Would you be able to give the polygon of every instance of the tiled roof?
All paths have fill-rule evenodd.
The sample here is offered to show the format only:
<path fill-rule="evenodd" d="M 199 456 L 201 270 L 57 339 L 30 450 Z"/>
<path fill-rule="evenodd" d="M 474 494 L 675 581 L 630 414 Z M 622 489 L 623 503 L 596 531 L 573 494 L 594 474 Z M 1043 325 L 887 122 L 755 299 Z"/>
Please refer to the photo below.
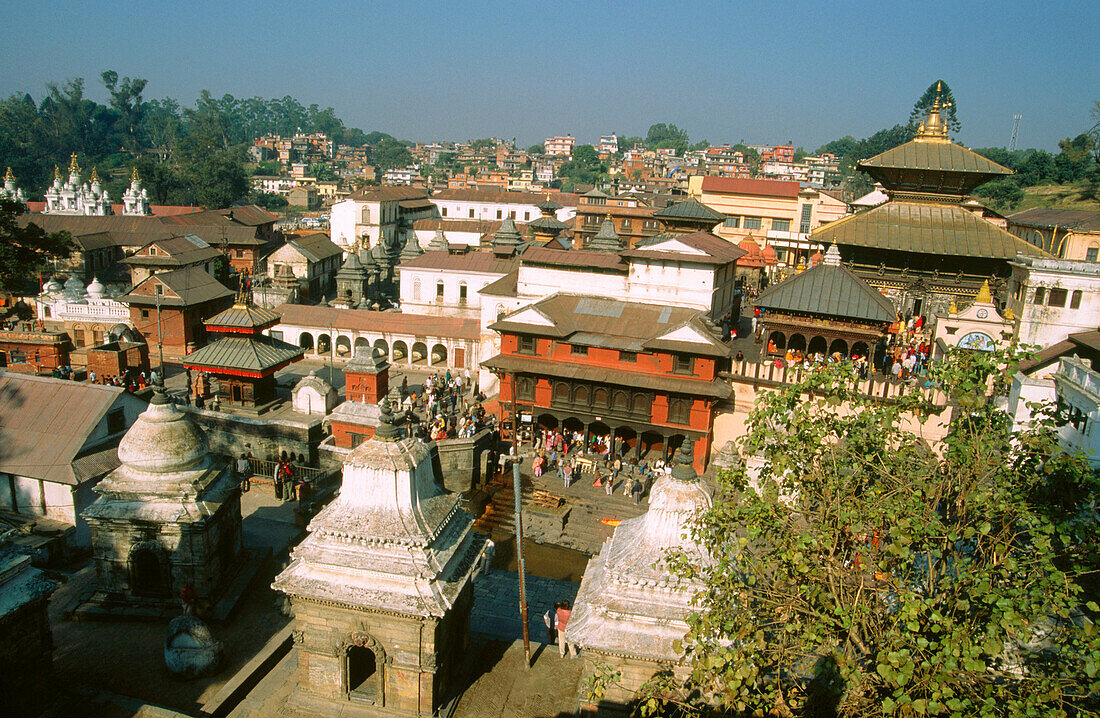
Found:
<path fill-rule="evenodd" d="M 1090 232 L 1100 232 L 1100 211 L 1033 208 L 1009 215 L 1007 218 L 1011 223 L 1036 227 L 1058 227 L 1065 230 L 1070 230 Z"/>
<path fill-rule="evenodd" d="M 707 176 L 703 178 L 701 186 L 703 192 L 709 192 L 723 194 L 739 194 L 763 196 L 796 198 L 800 190 L 800 185 L 798 181 L 758 179 L 728 178 L 714 177 Z"/>
<path fill-rule="evenodd" d="M 533 246 L 528 248 L 520 258 L 523 264 L 558 266 L 607 270 L 627 272 L 629 267 L 618 254 L 580 250 L 564 250 Z"/>
<path fill-rule="evenodd" d="M 480 319 L 468 319 L 389 312 L 338 309 L 322 306 L 312 306 L 292 304 L 283 304 L 276 308 L 282 319 L 281 324 L 310 328 L 327 333 L 331 330 L 341 330 L 384 333 L 409 334 L 433 337 L 445 337 L 476 340 L 480 337 Z"/>
<path fill-rule="evenodd" d="M 215 299 L 232 296 L 233 292 L 208 273 L 199 267 L 191 266 L 182 269 L 159 273 L 147 278 L 128 293 L 119 297 L 119 301 L 142 306 L 154 306 L 157 301 L 155 294 L 135 293 L 138 288 L 151 283 L 162 283 L 180 298 L 162 295 L 160 301 L 161 305 L 168 307 L 191 306 Z"/>
<path fill-rule="evenodd" d="M 432 251 L 400 264 L 398 268 L 429 269 L 436 269 L 485 273 L 506 274 L 515 270 L 518 265 L 518 259 L 514 257 L 501 257 L 492 252 L 484 251 L 474 251 L 462 253 L 453 253 L 446 251 Z"/>
<path fill-rule="evenodd" d="M 483 287 L 479 290 L 479 294 L 490 296 L 511 297 L 517 296 L 518 286 L 518 269 L 512 271 L 491 283 Z"/>
<path fill-rule="evenodd" d="M 489 203 L 537 205 L 546 201 L 546 194 L 517 191 L 486 189 L 440 189 L 433 194 L 431 198 L 435 200 L 462 201 L 480 203 Z M 554 193 L 552 197 L 553 201 L 562 206 L 576 206 L 578 195 L 566 193 Z"/>
<path fill-rule="evenodd" d="M 296 248 L 310 261 L 317 262 L 335 256 L 342 255 L 343 250 L 332 242 L 326 233 L 315 233 L 295 238 L 288 238 L 287 243 Z"/>
<path fill-rule="evenodd" d="M 817 243 L 867 247 L 904 252 L 950 256 L 1012 259 L 1019 253 L 1034 256 L 1048 256 L 1044 251 L 957 205 L 892 201 L 820 227 L 812 233 L 811 240 Z"/>
<path fill-rule="evenodd" d="M 671 204 L 653 213 L 654 217 L 661 219 L 711 221 L 717 224 L 725 219 L 725 215 L 714 210 L 693 198 Z"/>
<path fill-rule="evenodd" d="M 724 264 L 738 260 L 746 254 L 745 250 L 732 243 L 709 232 L 696 232 L 682 235 L 664 234 L 647 240 L 644 245 L 640 244 L 635 249 L 622 252 L 623 257 L 662 259 L 686 262 L 695 262 L 709 264 Z M 662 244 L 679 242 L 706 254 L 702 255 L 683 253 L 661 248 Z"/>
<path fill-rule="evenodd" d="M 254 227 L 274 223 L 278 217 L 255 205 L 241 205 L 224 209 L 212 210 L 207 210 L 199 212 L 166 216 L 159 218 L 163 223 L 173 225 L 214 225 L 233 224 L 250 227 Z"/>
<path fill-rule="evenodd" d="M 756 298 L 755 305 L 767 310 L 787 313 L 812 314 L 833 318 L 888 323 L 896 321 L 896 311 L 892 303 L 878 291 L 874 289 L 847 268 L 839 265 L 835 266 L 821 263 L 774 285 Z"/>
<path fill-rule="evenodd" d="M 194 234 L 189 234 L 184 236 L 155 240 L 140 249 L 135 254 L 122 260 L 125 264 L 140 266 L 173 266 L 177 267 L 204 262 L 220 255 L 219 251 L 209 245 L 206 241 Z M 156 256 L 142 256 L 141 253 L 150 245 L 156 245 L 158 252 Z"/>
<path fill-rule="evenodd" d="M 490 329 L 553 337 L 592 346 L 604 346 L 632 351 L 642 351 L 656 342 L 670 346 L 659 347 L 677 351 L 688 351 L 702 355 L 728 356 L 728 349 L 712 331 L 700 322 L 703 312 L 696 309 L 613 299 L 594 296 L 558 293 L 508 314 L 500 320 L 490 325 Z M 659 338 L 678 328 L 689 325 L 706 339 L 708 343 L 684 342 Z M 535 311 L 550 321 L 552 325 L 534 325 L 516 320 L 518 316 L 529 311 Z"/>
<path fill-rule="evenodd" d="M 304 353 L 303 349 L 266 335 L 250 336 L 230 336 L 222 337 L 184 357 L 181 361 L 185 366 L 212 370 L 223 369 L 233 369 L 246 372 L 263 373 L 273 371 L 301 358 Z"/>
<path fill-rule="evenodd" d="M 122 393 L 123 388 L 0 372 L 0 472 L 71 485 L 76 485 L 80 480 L 73 468 L 73 462 L 95 428 Z"/>
<path fill-rule="evenodd" d="M 425 197 L 429 196 L 425 189 L 406 186 L 389 186 L 385 187 L 365 187 L 352 193 L 347 199 L 370 202 L 383 201 L 395 201 Z"/>

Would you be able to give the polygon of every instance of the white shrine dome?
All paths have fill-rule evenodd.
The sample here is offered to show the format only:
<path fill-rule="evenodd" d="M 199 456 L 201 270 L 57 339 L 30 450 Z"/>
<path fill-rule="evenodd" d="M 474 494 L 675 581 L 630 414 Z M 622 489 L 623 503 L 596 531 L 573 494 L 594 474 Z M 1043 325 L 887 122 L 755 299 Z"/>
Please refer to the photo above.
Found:
<path fill-rule="evenodd" d="M 103 297 L 106 287 L 101 283 L 99 281 L 97 277 L 93 277 L 92 281 L 86 288 L 87 295 L 92 298 L 98 299 Z"/>
<path fill-rule="evenodd" d="M 122 464 L 138 472 L 153 474 L 165 474 L 200 469 L 209 455 L 205 434 L 188 415 L 182 412 L 171 403 L 163 393 L 158 391 L 153 397 L 148 407 L 135 421 L 120 442 L 118 448 L 118 458 Z"/>
<path fill-rule="evenodd" d="M 65 287 L 58 281 L 56 277 L 52 277 L 43 285 L 43 293 L 52 295 L 61 293 Z"/>

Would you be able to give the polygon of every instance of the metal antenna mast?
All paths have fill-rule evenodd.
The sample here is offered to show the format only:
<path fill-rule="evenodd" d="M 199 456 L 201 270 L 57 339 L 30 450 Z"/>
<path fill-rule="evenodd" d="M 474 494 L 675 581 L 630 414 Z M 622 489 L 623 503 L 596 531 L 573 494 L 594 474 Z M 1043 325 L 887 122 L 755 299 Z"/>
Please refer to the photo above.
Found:
<path fill-rule="evenodd" d="M 1011 138 L 1009 145 L 1009 151 L 1015 151 L 1016 149 L 1019 125 L 1022 115 L 1020 114 L 1015 114 L 1013 128 Z"/>

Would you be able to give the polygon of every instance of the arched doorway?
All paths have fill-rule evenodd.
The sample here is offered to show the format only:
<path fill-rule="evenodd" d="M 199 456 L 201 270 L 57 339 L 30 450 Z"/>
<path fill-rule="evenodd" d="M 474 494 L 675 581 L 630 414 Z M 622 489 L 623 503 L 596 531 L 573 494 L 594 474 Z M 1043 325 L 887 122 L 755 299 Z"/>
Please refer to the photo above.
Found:
<path fill-rule="evenodd" d="M 317 339 L 317 354 L 324 354 L 329 352 L 331 345 L 331 338 L 326 334 L 320 334 Z"/>
<path fill-rule="evenodd" d="M 787 342 L 786 336 L 781 332 L 773 332 L 770 336 L 768 350 L 770 351 L 774 350 L 776 352 L 781 353 L 786 350 Z"/>
<path fill-rule="evenodd" d="M 589 447 L 593 445 L 592 438 L 599 438 L 598 451 L 602 451 L 602 446 L 605 444 L 604 437 L 608 437 L 607 441 L 610 441 L 611 430 L 608 425 L 600 421 L 596 421 L 589 425 Z"/>
<path fill-rule="evenodd" d="M 839 353 L 842 358 L 846 358 L 848 355 L 848 351 L 847 342 L 841 339 L 835 339 L 830 345 L 828 350 L 829 356 Z"/>
<path fill-rule="evenodd" d="M 557 429 L 558 423 L 557 418 L 550 414 L 542 414 L 538 416 L 538 424 L 540 428 L 553 431 Z"/>
<path fill-rule="evenodd" d="M 428 350 L 426 344 L 423 342 L 416 342 L 412 345 L 411 354 L 411 359 L 413 364 L 424 365 L 428 362 Z"/>
<path fill-rule="evenodd" d="M 804 352 L 806 348 L 806 341 L 804 336 L 796 333 L 791 335 L 787 343 L 787 349 L 793 352 Z"/>
<path fill-rule="evenodd" d="M 430 357 L 432 366 L 446 366 L 448 357 L 447 348 L 442 344 L 437 343 L 432 348 Z"/>
<path fill-rule="evenodd" d="M 345 356 L 351 353 L 351 340 L 346 336 L 337 336 L 335 348 L 338 356 Z"/>
<path fill-rule="evenodd" d="M 130 587 L 132 592 L 137 595 L 157 596 L 168 593 L 168 588 L 165 569 L 162 563 L 162 552 L 151 543 L 145 543 L 134 546 L 129 555 Z"/>
<path fill-rule="evenodd" d="M 664 447 L 664 439 L 659 433 L 653 432 L 643 432 L 640 438 L 642 449 L 642 458 L 651 462 L 656 459 L 661 457 Z"/>
<path fill-rule="evenodd" d="M 851 352 L 852 356 L 868 358 L 869 353 L 869 347 L 867 343 L 863 342 L 856 342 L 852 347 Z"/>
<path fill-rule="evenodd" d="M 302 332 L 299 337 L 298 342 L 298 347 L 308 350 L 312 350 L 314 347 L 314 340 L 313 335 L 307 332 Z"/>
<path fill-rule="evenodd" d="M 685 439 L 685 436 L 681 434 L 674 434 L 668 438 L 667 447 L 667 460 L 671 460 L 675 455 L 676 452 L 683 443 Z"/>
<path fill-rule="evenodd" d="M 584 424 L 578 419 L 571 417 L 562 421 L 562 430 L 572 434 L 579 433 L 583 435 L 584 429 Z"/>
<path fill-rule="evenodd" d="M 370 348 L 371 346 L 369 339 L 365 337 L 357 337 L 354 342 L 354 352 L 359 353 L 366 350 Z"/>
<path fill-rule="evenodd" d="M 393 343 L 393 361 L 407 360 L 408 356 L 408 345 L 403 341 L 398 340 Z"/>
<path fill-rule="evenodd" d="M 385 340 L 380 338 L 375 341 L 373 345 L 374 349 L 381 349 L 384 355 L 389 359 L 389 345 Z"/>
<path fill-rule="evenodd" d="M 366 646 L 349 646 L 347 654 L 347 684 L 349 697 L 378 702 L 380 697 L 380 682 L 378 678 L 378 662 L 374 652 Z"/>
<path fill-rule="evenodd" d="M 638 436 L 636 431 L 630 427 L 626 426 L 616 428 L 616 436 L 620 441 L 621 451 L 619 456 L 627 457 L 638 448 Z"/>
<path fill-rule="evenodd" d="M 818 336 L 814 336 L 810 340 L 807 350 L 807 354 L 814 355 L 819 354 L 826 355 L 828 346 L 824 337 Z"/>

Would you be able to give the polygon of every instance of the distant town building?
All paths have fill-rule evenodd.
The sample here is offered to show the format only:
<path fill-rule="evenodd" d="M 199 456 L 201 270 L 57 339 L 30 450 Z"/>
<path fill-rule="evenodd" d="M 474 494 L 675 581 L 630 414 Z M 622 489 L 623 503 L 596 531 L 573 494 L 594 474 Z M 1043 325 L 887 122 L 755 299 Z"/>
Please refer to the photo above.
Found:
<path fill-rule="evenodd" d="M 510 218 L 519 223 L 526 223 L 540 216 L 539 204 L 547 195 L 537 193 L 484 189 L 444 189 L 431 194 L 430 201 L 437 208 L 439 218 L 446 220 L 464 220 L 497 221 Z M 555 214 L 560 221 L 567 222 L 575 216 L 579 199 L 577 195 L 555 192 L 553 198 L 560 205 Z"/>
<path fill-rule="evenodd" d="M 266 275 L 271 280 L 293 278 L 298 284 L 300 298 L 321 299 L 332 288 L 335 276 L 341 265 L 343 258 L 343 250 L 332 242 L 325 233 L 314 233 L 309 235 L 288 237 L 286 243 L 266 258 Z"/>
<path fill-rule="evenodd" d="M 367 187 L 352 194 L 347 199 L 333 204 L 330 215 L 331 240 L 346 251 L 354 244 L 361 242 L 368 247 L 376 247 L 382 239 L 398 241 L 404 227 L 409 226 L 418 219 L 436 217 L 436 208 L 430 201 L 426 190 L 413 187 L 392 186 L 376 188 Z"/>
<path fill-rule="evenodd" d="M 546 155 L 557 155 L 572 156 L 576 141 L 574 136 L 558 136 L 549 138 L 544 141 L 544 151 Z"/>
<path fill-rule="evenodd" d="M 1018 322 L 1016 337 L 1021 344 L 1034 345 L 1044 348 L 1065 340 L 1069 336 L 1079 332 L 1096 330 L 1100 323 L 1100 263 L 1080 260 L 1056 259 L 1021 255 L 1011 262 L 1011 271 L 1006 290 L 1006 305 L 1013 313 Z"/>
<path fill-rule="evenodd" d="M 1033 208 L 1007 216 L 1008 231 L 1033 245 L 1038 246 L 1058 258 L 1094 262 L 1100 261 L 1100 212 L 1096 211 Z"/>
<path fill-rule="evenodd" d="M 618 152 L 619 148 L 618 137 L 613 133 L 609 135 L 604 135 L 600 137 L 597 149 L 599 153 L 608 153 L 613 154 Z"/>

